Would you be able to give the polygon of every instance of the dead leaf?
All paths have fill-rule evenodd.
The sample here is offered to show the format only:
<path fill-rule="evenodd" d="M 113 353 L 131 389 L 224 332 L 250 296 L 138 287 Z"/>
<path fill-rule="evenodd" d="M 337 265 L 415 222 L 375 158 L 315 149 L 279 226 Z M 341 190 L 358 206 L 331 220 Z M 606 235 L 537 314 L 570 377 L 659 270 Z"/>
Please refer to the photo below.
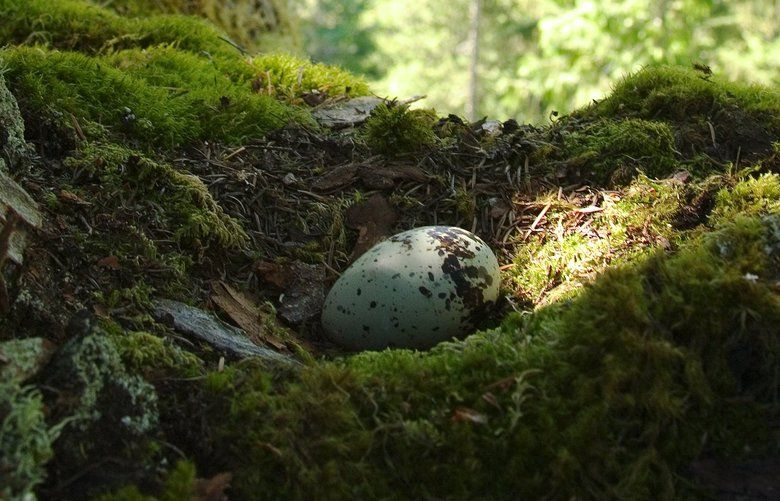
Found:
<path fill-rule="evenodd" d="M 487 403 L 499 410 L 502 410 L 500 404 L 499 404 L 497 399 L 493 393 L 491 392 L 487 392 L 482 395 L 482 399 Z"/>
<path fill-rule="evenodd" d="M 349 258 L 353 261 L 381 240 L 390 235 L 398 217 L 393 207 L 384 196 L 377 194 L 367 200 L 350 206 L 346 211 L 346 226 L 359 231 L 358 239 Z"/>
<path fill-rule="evenodd" d="M 121 268 L 118 258 L 114 255 L 110 255 L 99 260 L 97 263 L 99 265 L 110 269 L 117 270 Z"/>
<path fill-rule="evenodd" d="M 487 416 L 476 411 L 472 409 L 464 407 L 459 407 L 455 409 L 452 420 L 456 422 L 471 422 L 477 424 L 487 424 L 488 420 Z"/>
<path fill-rule="evenodd" d="M 264 312 L 254 302 L 238 291 L 221 281 L 214 281 L 212 285 L 212 291 L 211 300 L 218 306 L 240 327 L 245 331 L 250 339 L 255 342 L 270 345 L 279 350 L 287 349 L 284 342 L 271 334 L 264 327 L 262 317 L 271 313 Z"/>
<path fill-rule="evenodd" d="M 394 188 L 396 180 L 409 180 L 417 182 L 425 182 L 429 178 L 421 168 L 414 166 L 392 166 L 380 167 L 367 165 L 360 169 L 360 178 L 367 187 L 373 189 L 385 189 Z"/>
<path fill-rule="evenodd" d="M 357 175 L 359 167 L 357 164 L 349 164 L 334 168 L 315 181 L 312 185 L 313 188 L 318 191 L 327 191 L 339 188 L 344 188 L 353 182 Z"/>
<path fill-rule="evenodd" d="M 91 205 L 90 203 L 84 200 L 76 194 L 66 190 L 60 190 L 59 199 L 66 202 L 75 203 L 79 205 Z"/>
<path fill-rule="evenodd" d="M 263 261 L 254 263 L 254 269 L 264 281 L 277 287 L 278 289 L 283 290 L 287 288 L 294 278 L 293 274 L 289 266 L 285 267 L 277 263 Z"/>
<path fill-rule="evenodd" d="M 370 165 L 365 165 L 360 170 L 360 177 L 369 188 L 373 188 L 372 184 L 383 184 L 391 187 L 395 185 L 394 181 L 399 179 L 413 181 L 420 183 L 427 181 L 428 177 L 422 169 L 413 165 L 401 165 L 381 167 Z M 376 188 L 381 190 L 381 187 Z"/>
<path fill-rule="evenodd" d="M 220 473 L 208 479 L 196 479 L 196 501 L 226 501 L 228 498 L 225 492 L 230 486 L 232 479 L 232 473 Z"/>

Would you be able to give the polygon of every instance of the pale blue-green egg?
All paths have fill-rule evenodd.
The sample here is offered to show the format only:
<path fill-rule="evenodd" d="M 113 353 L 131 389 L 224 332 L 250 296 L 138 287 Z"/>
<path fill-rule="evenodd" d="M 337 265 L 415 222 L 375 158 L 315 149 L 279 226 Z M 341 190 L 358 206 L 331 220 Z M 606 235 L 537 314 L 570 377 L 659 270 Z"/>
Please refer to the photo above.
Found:
<path fill-rule="evenodd" d="M 429 226 L 405 231 L 375 245 L 347 268 L 329 292 L 323 309 L 322 324 L 330 339 L 343 347 L 354 350 L 378 350 L 390 347 L 425 349 L 443 341 L 468 335 L 495 303 L 499 296 L 500 280 L 498 261 L 489 246 L 476 235 L 457 227 Z"/>

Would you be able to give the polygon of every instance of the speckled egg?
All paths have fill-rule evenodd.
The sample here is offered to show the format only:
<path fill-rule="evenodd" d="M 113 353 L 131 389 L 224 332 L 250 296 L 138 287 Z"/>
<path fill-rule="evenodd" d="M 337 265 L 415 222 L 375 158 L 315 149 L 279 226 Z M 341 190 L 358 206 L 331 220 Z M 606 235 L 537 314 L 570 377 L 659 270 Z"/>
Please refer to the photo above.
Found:
<path fill-rule="evenodd" d="M 498 298 L 500 284 L 499 267 L 493 251 L 476 235 L 457 227 L 429 226 L 405 231 L 377 244 L 355 261 L 342 275 L 330 290 L 323 308 L 322 323 L 326 332 L 335 343 L 353 350 L 378 350 L 390 347 L 425 349 L 445 340 L 466 335 Z"/>

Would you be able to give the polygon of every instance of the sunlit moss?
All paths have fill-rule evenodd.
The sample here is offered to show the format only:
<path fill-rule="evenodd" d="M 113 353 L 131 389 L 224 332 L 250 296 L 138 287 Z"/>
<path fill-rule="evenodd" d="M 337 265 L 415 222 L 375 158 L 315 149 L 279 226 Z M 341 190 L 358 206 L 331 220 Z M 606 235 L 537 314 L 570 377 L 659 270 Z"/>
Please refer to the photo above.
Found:
<path fill-rule="evenodd" d="M 341 95 L 356 96 L 369 94 L 368 86 L 364 80 L 340 68 L 319 63 L 315 64 L 307 60 L 287 54 L 264 54 L 250 59 L 250 65 L 258 75 L 254 83 L 257 91 L 267 93 L 300 103 L 300 98 L 303 94 L 315 91 L 327 95 L 339 96 Z"/>
<path fill-rule="evenodd" d="M 746 215 L 753 215 L 780 212 L 780 177 L 776 174 L 765 174 L 758 177 L 748 177 L 739 182 L 731 189 L 725 188 L 719 191 L 716 198 L 717 202 L 711 217 L 714 222 L 726 220 L 739 214 Z"/>
<path fill-rule="evenodd" d="M 142 18 L 124 17 L 86 0 L 32 0 L 21 2 L 14 0 L 0 0 L 0 13 L 4 21 L 0 27 L 0 39 L 7 43 L 20 44 L 40 44 L 66 51 L 77 51 L 92 54 L 129 47 L 149 47 L 161 44 L 175 44 L 179 49 L 196 53 L 205 52 L 212 56 L 235 57 L 240 53 L 221 38 L 221 32 L 205 21 L 189 16 L 151 16 Z"/>
<path fill-rule="evenodd" d="M 705 79 L 701 73 L 681 67 L 661 66 L 651 66 L 624 78 L 607 98 L 590 108 L 589 112 L 604 116 L 631 116 L 655 120 L 667 120 L 677 122 L 689 122 L 701 119 L 725 117 L 729 111 L 742 110 L 770 126 L 776 134 L 780 132 L 780 92 L 763 86 L 724 82 L 714 77 Z"/>
<path fill-rule="evenodd" d="M 676 213 L 685 205 L 687 188 L 680 184 L 662 183 L 641 176 L 622 193 L 604 192 L 595 212 L 582 214 L 571 203 L 551 197 L 550 206 L 545 216 L 547 220 L 546 231 L 532 235 L 518 246 L 513 268 L 508 273 L 517 299 L 532 305 L 546 302 L 549 293 L 556 297 L 580 286 L 608 267 L 633 260 L 657 247 L 676 243 L 685 235 L 670 224 Z M 547 202 L 543 197 L 538 200 L 539 210 Z"/>
<path fill-rule="evenodd" d="M 67 0 L 17 2 L 1 0 L 0 11 L 4 21 L 0 29 L 0 42 L 18 44 L 2 52 L 9 80 L 26 113 L 48 117 L 65 129 L 75 129 L 74 120 L 88 136 L 96 123 L 112 134 L 126 140 L 136 140 L 141 147 L 174 147 L 204 139 L 237 143 L 251 137 L 257 137 L 291 122 L 312 123 L 309 114 L 302 109 L 282 103 L 277 97 L 300 106 L 302 94 L 315 91 L 325 94 L 366 94 L 368 89 L 363 81 L 340 69 L 284 55 L 269 55 L 249 58 L 226 42 L 220 32 L 207 23 L 187 16 L 152 16 L 141 18 L 126 18 L 85 1 Z"/>
<path fill-rule="evenodd" d="M 382 103 L 374 109 L 363 127 L 363 136 L 368 146 L 379 153 L 388 154 L 397 154 L 418 151 L 424 148 L 432 146 L 436 143 L 436 136 L 433 129 L 435 118 L 435 114 L 428 110 L 415 109 L 410 110 L 408 105 L 389 105 Z"/>
<path fill-rule="evenodd" d="M 115 135 L 137 139 L 142 146 L 175 146 L 201 139 L 218 139 L 228 141 L 238 141 L 249 136 L 259 136 L 301 115 L 270 97 L 253 93 L 248 82 L 241 88 L 214 67 L 206 56 L 188 53 L 169 48 L 157 48 L 145 53 L 134 51 L 118 53 L 106 58 L 92 57 L 72 52 L 55 52 L 34 48 L 13 48 L 3 51 L 2 56 L 8 69 L 7 76 L 25 112 L 53 116 L 66 129 L 73 128 L 73 120 L 103 124 Z"/>

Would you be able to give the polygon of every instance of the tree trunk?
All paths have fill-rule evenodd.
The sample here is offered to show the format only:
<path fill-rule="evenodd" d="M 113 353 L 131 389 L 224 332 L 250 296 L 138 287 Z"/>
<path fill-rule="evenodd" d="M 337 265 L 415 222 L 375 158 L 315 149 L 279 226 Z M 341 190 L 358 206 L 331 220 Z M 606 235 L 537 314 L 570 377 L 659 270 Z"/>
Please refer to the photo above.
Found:
<path fill-rule="evenodd" d="M 469 120 L 477 120 L 478 94 L 478 73 L 479 51 L 479 33 L 482 4 L 482 0 L 472 0 L 470 7 L 470 20 L 469 37 L 470 53 L 469 76 L 469 84 L 468 97 L 466 105 L 466 115 Z"/>

